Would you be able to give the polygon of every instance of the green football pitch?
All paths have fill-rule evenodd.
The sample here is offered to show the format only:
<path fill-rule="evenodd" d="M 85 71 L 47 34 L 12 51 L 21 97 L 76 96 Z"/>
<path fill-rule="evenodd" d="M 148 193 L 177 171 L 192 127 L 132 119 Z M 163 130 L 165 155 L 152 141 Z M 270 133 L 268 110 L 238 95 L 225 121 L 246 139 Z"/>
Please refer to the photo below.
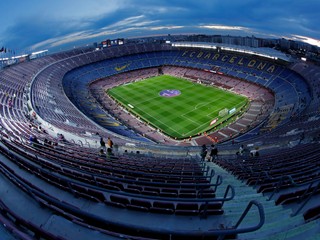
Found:
<path fill-rule="evenodd" d="M 248 98 L 215 87 L 203 85 L 179 78 L 166 75 L 162 75 L 135 82 L 129 83 L 115 87 L 107 91 L 108 94 L 135 115 L 167 135 L 179 139 L 187 138 L 208 131 L 238 112 L 248 102 Z M 229 110 L 235 108 L 234 112 L 225 116 L 219 116 L 219 112 L 226 108 Z"/>

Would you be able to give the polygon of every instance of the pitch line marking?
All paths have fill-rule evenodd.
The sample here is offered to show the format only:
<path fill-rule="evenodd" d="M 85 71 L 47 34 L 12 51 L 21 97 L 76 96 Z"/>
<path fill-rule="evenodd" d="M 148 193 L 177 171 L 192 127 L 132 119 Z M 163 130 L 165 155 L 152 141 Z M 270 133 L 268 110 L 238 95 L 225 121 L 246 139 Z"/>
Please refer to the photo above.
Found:
<path fill-rule="evenodd" d="M 161 121 L 160 121 L 148 113 L 146 112 L 144 112 L 144 113 L 153 119 L 161 123 L 166 126 L 166 127 L 170 129 L 174 132 L 179 134 L 180 135 L 182 134 L 178 132 L 174 129 L 168 125 Z M 116 94 L 117 96 L 123 99 L 122 97 Z M 150 121 L 146 120 L 144 120 L 148 122 Z M 159 128 L 158 126 L 155 127 Z M 141 110 L 138 108 L 137 108 L 137 109 Z M 140 116 L 139 113 L 138 115 Z M 137 114 L 136 112 L 135 114 Z M 148 125 L 150 125 L 149 123 Z"/>

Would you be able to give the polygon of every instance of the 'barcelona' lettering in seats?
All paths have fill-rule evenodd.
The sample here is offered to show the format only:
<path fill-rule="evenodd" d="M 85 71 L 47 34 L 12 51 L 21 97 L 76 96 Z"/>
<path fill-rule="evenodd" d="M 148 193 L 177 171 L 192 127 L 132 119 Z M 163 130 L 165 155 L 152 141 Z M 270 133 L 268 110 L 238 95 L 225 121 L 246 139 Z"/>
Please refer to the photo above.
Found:
<path fill-rule="evenodd" d="M 200 51 L 200 52 L 186 50 L 182 52 L 182 57 L 194 58 L 195 57 L 199 59 L 205 59 L 215 61 L 227 62 L 233 64 L 235 64 L 241 66 L 245 66 L 251 68 L 253 68 L 271 73 L 275 72 L 277 68 L 275 64 L 264 62 L 260 60 L 256 59 L 251 59 L 234 55 L 220 53 L 212 52 L 204 52 Z"/>

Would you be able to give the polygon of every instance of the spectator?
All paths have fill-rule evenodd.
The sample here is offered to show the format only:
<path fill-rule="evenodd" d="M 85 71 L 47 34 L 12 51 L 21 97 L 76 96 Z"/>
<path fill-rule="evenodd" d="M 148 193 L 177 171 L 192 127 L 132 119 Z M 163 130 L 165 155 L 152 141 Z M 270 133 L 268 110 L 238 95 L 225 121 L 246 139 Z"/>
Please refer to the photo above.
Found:
<path fill-rule="evenodd" d="M 29 137 L 29 141 L 31 145 L 34 143 L 34 135 L 30 135 Z"/>
<path fill-rule="evenodd" d="M 37 129 L 34 125 L 30 124 L 29 126 L 31 131 L 36 132 L 37 132 Z"/>
<path fill-rule="evenodd" d="M 48 148 L 52 147 L 51 146 L 48 140 L 45 138 L 44 141 L 44 146 Z"/>
<path fill-rule="evenodd" d="M 12 102 L 11 97 L 8 101 L 8 105 L 10 109 L 11 108 L 13 107 L 13 100 Z"/>
<path fill-rule="evenodd" d="M 259 150 L 258 152 L 259 148 L 260 147 L 256 147 L 256 148 L 251 150 L 250 152 L 250 156 L 253 157 L 258 157 L 259 155 Z"/>
<path fill-rule="evenodd" d="M 209 161 L 212 161 L 216 159 L 218 154 L 218 149 L 217 148 L 213 143 L 211 146 L 210 157 Z"/>
<path fill-rule="evenodd" d="M 112 158 L 114 155 L 111 148 L 108 148 L 107 151 L 107 158 Z"/>
<path fill-rule="evenodd" d="M 205 160 L 207 153 L 207 148 L 205 144 L 202 145 L 201 153 L 200 156 L 201 154 L 201 159 L 204 160 Z"/>
<path fill-rule="evenodd" d="M 39 125 L 38 128 L 38 132 L 46 134 L 46 130 L 44 129 Z"/>
<path fill-rule="evenodd" d="M 58 141 L 65 142 L 66 142 L 66 140 L 63 134 L 59 134 L 58 132 L 57 136 L 58 134 Z"/>
<path fill-rule="evenodd" d="M 109 138 L 111 137 L 108 137 L 107 143 L 110 149 L 111 148 L 112 150 L 113 145 L 113 141 Z"/>
<path fill-rule="evenodd" d="M 99 156 L 105 158 L 107 157 L 106 154 L 105 154 L 103 149 L 101 148 L 99 152 Z"/>
<path fill-rule="evenodd" d="M 33 111 L 32 114 L 33 119 L 37 119 L 37 115 L 36 112 Z"/>
<path fill-rule="evenodd" d="M 243 145 L 241 145 L 238 152 L 235 154 L 242 156 L 244 152 L 244 150 L 245 150 Z"/>
<path fill-rule="evenodd" d="M 30 143 L 32 146 L 38 148 L 36 147 L 40 147 L 39 144 L 39 142 L 36 136 L 34 135 L 30 135 L 29 142 L 30 140 Z"/>
<path fill-rule="evenodd" d="M 100 137 L 100 146 L 103 151 L 106 151 L 106 145 L 104 140 L 103 137 Z"/>
<path fill-rule="evenodd" d="M 59 151 L 63 150 L 62 146 L 60 145 L 56 142 L 50 142 L 50 145 L 55 149 Z"/>

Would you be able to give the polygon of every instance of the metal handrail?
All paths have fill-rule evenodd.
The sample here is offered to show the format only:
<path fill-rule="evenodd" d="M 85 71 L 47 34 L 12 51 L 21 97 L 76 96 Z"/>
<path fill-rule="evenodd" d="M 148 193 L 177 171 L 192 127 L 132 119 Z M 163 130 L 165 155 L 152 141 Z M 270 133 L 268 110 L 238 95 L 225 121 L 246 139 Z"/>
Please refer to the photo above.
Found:
<path fill-rule="evenodd" d="M 226 191 L 225 191 L 223 199 L 224 199 L 222 203 L 222 207 L 224 203 L 226 201 L 232 200 L 234 198 L 235 194 L 235 190 L 233 186 L 231 185 L 227 185 Z M 230 193 L 228 192 L 231 191 L 231 196 L 229 197 L 226 196 Z"/>
<path fill-rule="evenodd" d="M 214 189 L 215 193 L 216 192 L 218 185 L 219 187 L 222 183 L 222 179 L 221 175 L 218 175 L 216 181 Z"/>
<path fill-rule="evenodd" d="M 308 193 L 312 192 L 314 191 L 310 191 L 314 183 L 315 182 L 311 182 L 308 187 L 302 195 L 300 199 L 304 199 L 305 197 Z M 319 183 L 317 184 L 320 184 L 320 180 Z M 316 188 L 319 186 L 317 185 L 318 186 L 314 188 Z"/>
<path fill-rule="evenodd" d="M 238 221 L 235 225 L 234 228 L 237 229 L 242 222 L 253 205 L 257 206 L 259 213 L 260 220 L 258 224 L 256 226 L 242 229 L 240 229 L 236 232 L 241 233 L 242 233 L 250 231 L 253 231 L 258 229 L 262 227 L 265 221 L 265 213 L 263 207 L 261 203 L 255 200 L 251 200 L 253 201 L 250 201 L 245 210 L 242 214 Z"/>
<path fill-rule="evenodd" d="M 290 183 L 294 185 L 296 184 L 291 176 L 292 175 L 286 175 L 279 177 L 273 179 L 275 179 L 279 178 L 279 181 L 278 181 L 276 186 L 274 190 L 267 200 L 268 201 L 270 201 L 276 192 L 278 192 L 280 188 L 281 188 L 283 183 L 285 179 L 289 179 Z"/>
<path fill-rule="evenodd" d="M 284 179 L 287 178 L 288 178 L 293 187 L 297 187 L 302 186 L 309 184 L 311 184 L 311 185 L 315 182 L 319 180 L 320 179 L 312 180 L 308 181 L 300 184 L 296 183 L 294 179 L 293 179 L 291 175 L 284 175 L 286 176 L 282 176 L 274 179 L 280 179 L 276 187 L 272 193 L 267 200 L 271 200 L 275 193 L 279 191 L 282 185 Z M 310 189 L 310 186 L 309 187 Z"/>
<path fill-rule="evenodd" d="M 210 183 L 212 179 L 215 174 L 215 171 L 212 167 L 210 174 L 209 173 L 210 177 L 209 175 L 210 181 L 209 179 Z M 209 172 L 209 167 L 207 172 L 208 174 Z"/>
<path fill-rule="evenodd" d="M 269 180 L 271 178 L 268 173 L 267 171 L 264 171 L 260 172 L 254 185 L 255 188 L 257 186 L 260 179 L 260 177 L 264 174 Z"/>
<path fill-rule="evenodd" d="M 291 214 L 292 217 L 296 216 L 303 208 L 309 201 L 312 197 L 314 195 L 315 195 L 318 190 L 319 188 L 320 190 L 320 180 L 317 185 L 316 185 L 311 193 L 305 200 L 298 208 L 296 211 Z M 311 183 L 308 188 L 306 192 L 301 196 L 304 196 L 307 192 L 307 191 L 311 189 L 311 186 L 314 184 L 312 183 Z"/>
<path fill-rule="evenodd" d="M 243 233 L 255 231 L 261 228 L 265 222 L 265 214 L 264 209 L 261 203 L 255 200 L 251 200 L 248 204 L 246 208 L 240 217 L 235 225 L 229 228 L 227 227 L 224 229 L 217 229 L 209 230 L 209 232 L 206 232 L 202 233 L 202 236 L 210 236 L 211 234 L 214 236 L 219 236 L 218 240 L 219 239 L 223 239 L 227 235 L 236 235 L 240 233 Z M 249 212 L 253 205 L 254 205 L 258 208 L 259 216 L 259 221 L 257 225 L 249 227 L 243 228 L 238 228 Z M 190 237 L 190 233 L 186 233 L 189 235 Z"/>

